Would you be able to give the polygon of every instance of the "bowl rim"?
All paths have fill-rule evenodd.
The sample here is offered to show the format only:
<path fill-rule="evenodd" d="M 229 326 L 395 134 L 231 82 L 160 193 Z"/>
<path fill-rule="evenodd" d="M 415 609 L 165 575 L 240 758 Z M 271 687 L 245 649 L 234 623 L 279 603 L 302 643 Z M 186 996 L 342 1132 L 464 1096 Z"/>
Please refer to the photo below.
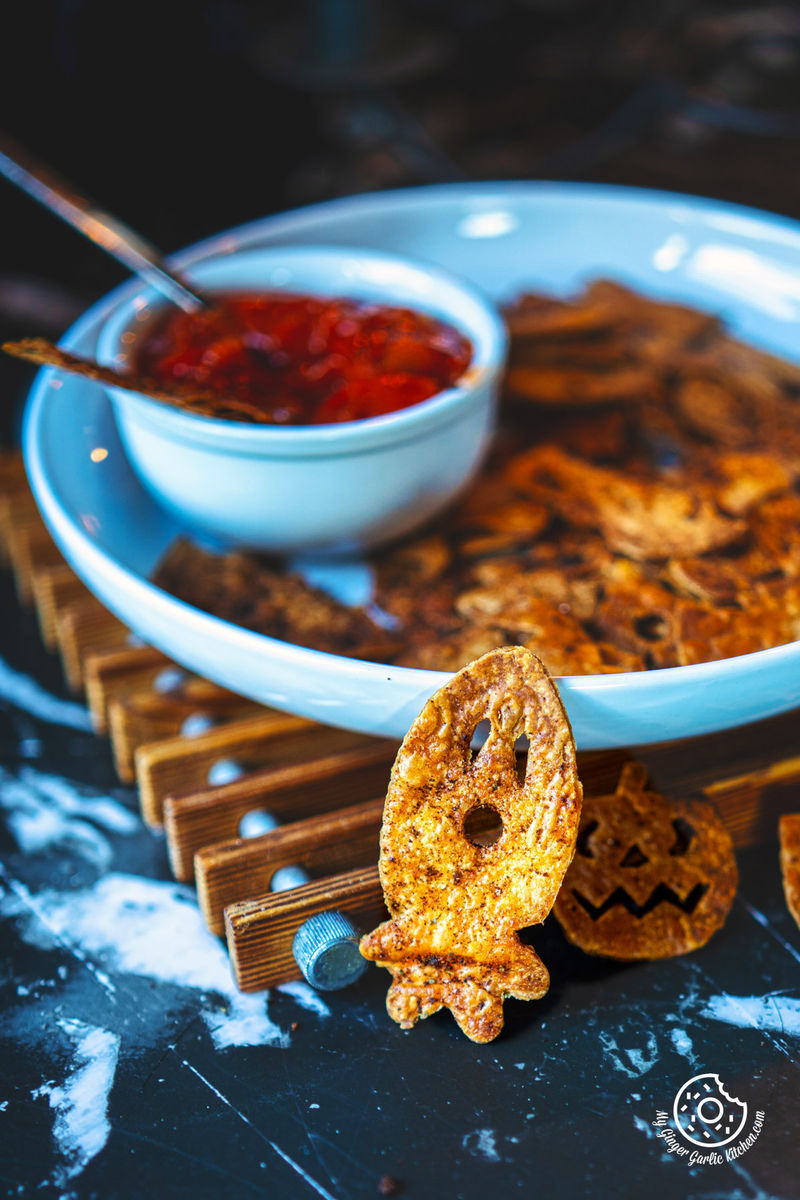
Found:
<path fill-rule="evenodd" d="M 115 403 L 132 408 L 149 423 L 182 438 L 246 451 L 296 454 L 309 453 L 333 454 L 343 450 L 359 451 L 424 436 L 429 430 L 457 419 L 462 409 L 479 400 L 484 389 L 503 369 L 509 338 L 499 310 L 481 289 L 456 274 L 414 257 L 348 246 L 305 244 L 257 247 L 228 251 L 215 243 L 205 256 L 193 258 L 185 272 L 190 279 L 201 283 L 205 269 L 264 259 L 299 264 L 299 274 L 306 263 L 339 263 L 356 259 L 363 264 L 373 263 L 432 279 L 466 300 L 470 315 L 444 315 L 442 306 L 435 306 L 435 313 L 470 338 L 474 355 L 457 383 L 416 404 L 381 416 L 337 423 L 314 425 L 262 425 L 190 413 L 138 392 L 106 386 Z M 143 284 L 122 298 L 112 309 L 98 332 L 97 361 L 112 367 L 119 365 L 122 334 L 130 328 L 134 314 L 146 308 L 159 309 L 167 305 L 153 286 Z M 422 300 L 408 299 L 408 304 L 424 312 L 431 311 Z M 338 288 L 331 296 L 344 294 Z M 307 290 L 314 293 L 314 283 Z"/>

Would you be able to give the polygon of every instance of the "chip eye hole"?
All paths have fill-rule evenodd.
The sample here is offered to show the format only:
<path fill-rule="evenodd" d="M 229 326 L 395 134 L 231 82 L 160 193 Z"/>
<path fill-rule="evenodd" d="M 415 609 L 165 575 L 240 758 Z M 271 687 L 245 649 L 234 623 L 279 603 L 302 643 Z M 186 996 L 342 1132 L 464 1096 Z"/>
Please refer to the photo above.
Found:
<path fill-rule="evenodd" d="M 490 846 L 496 843 L 502 835 L 504 826 L 501 815 L 498 810 L 491 805 L 485 804 L 478 804 L 469 810 L 465 816 L 462 829 L 465 837 L 471 844 L 483 848 Z"/>
<path fill-rule="evenodd" d="M 484 718 L 478 723 L 473 731 L 470 741 L 469 760 L 473 765 L 480 754 L 488 739 L 491 729 L 491 723 L 488 718 Z"/>
<path fill-rule="evenodd" d="M 583 827 L 579 833 L 576 844 L 576 852 L 584 857 L 591 858 L 595 857 L 593 850 L 590 844 L 591 837 L 598 827 L 599 822 L 596 820 L 589 820 Z"/>
<path fill-rule="evenodd" d="M 655 611 L 650 613 L 642 614 L 633 621 L 635 633 L 644 640 L 655 643 L 662 641 L 667 637 L 669 630 L 669 620 L 665 614 Z"/>
<path fill-rule="evenodd" d="M 675 841 L 669 852 L 670 856 L 677 857 L 681 857 L 687 854 L 691 844 L 696 835 L 695 831 L 691 824 L 685 819 L 680 817 L 672 820 L 672 825 L 676 835 Z"/>

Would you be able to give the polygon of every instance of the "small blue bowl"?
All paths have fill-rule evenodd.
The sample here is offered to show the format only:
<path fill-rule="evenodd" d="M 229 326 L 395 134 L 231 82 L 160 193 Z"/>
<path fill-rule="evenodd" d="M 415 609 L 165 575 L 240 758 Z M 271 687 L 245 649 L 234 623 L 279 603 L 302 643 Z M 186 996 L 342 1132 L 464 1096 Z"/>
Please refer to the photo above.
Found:
<path fill-rule="evenodd" d="M 435 268 L 390 255 L 358 249 L 292 247 L 225 254 L 195 265 L 188 275 L 204 290 L 282 291 L 326 297 L 347 297 L 410 307 L 450 322 L 471 340 L 474 358 L 457 385 L 407 409 L 370 419 L 318 426 L 267 426 L 199 416 L 130 391 L 109 388 L 119 431 L 132 465 L 155 499 L 190 527 L 231 544 L 280 553 L 351 553 L 401 536 L 445 507 L 474 475 L 484 455 L 493 428 L 496 396 L 506 351 L 506 330 L 494 306 L 473 287 Z M 99 332 L 98 360 L 123 371 L 135 357 L 138 336 L 164 302 L 153 289 L 143 288 L 116 309 Z"/>

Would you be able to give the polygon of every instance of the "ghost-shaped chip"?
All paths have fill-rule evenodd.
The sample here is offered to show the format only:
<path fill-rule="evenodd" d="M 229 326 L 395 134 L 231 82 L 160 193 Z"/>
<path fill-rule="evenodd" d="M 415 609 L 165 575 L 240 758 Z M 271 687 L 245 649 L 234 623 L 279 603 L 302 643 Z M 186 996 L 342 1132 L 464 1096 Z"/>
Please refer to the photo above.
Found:
<path fill-rule="evenodd" d="M 496 649 L 461 670 L 428 701 L 406 736 L 395 761 L 385 805 L 381 838 L 380 875 L 390 919 L 361 940 L 361 953 L 389 970 L 394 977 L 386 1000 L 389 1013 L 404 1029 L 446 1006 L 472 1041 L 489 1042 L 502 1030 L 504 998 L 537 999 L 549 989 L 549 973 L 533 949 L 521 942 L 516 931 L 545 920 L 574 852 L 580 814 L 581 793 L 573 735 L 557 690 L 538 657 L 519 646 Z M 489 734 L 479 750 L 471 749 L 480 723 L 488 722 Z M 528 741 L 527 761 L 516 753 L 521 738 Z"/>
<path fill-rule="evenodd" d="M 647 774 L 643 765 L 634 761 L 624 765 L 615 794 L 586 797 L 575 856 L 553 909 L 568 938 L 586 952 L 621 960 L 655 959 L 684 954 L 700 947 L 723 925 L 734 899 L 739 877 L 731 837 L 712 806 L 701 799 L 672 800 L 646 788 Z"/>

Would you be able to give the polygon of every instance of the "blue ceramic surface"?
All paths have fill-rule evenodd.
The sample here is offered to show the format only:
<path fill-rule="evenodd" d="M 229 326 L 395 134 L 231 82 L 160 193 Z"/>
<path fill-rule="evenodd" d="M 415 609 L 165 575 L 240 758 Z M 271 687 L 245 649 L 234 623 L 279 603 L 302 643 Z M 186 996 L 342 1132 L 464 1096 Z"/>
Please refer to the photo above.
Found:
<path fill-rule="evenodd" d="M 698 198 L 592 185 L 520 183 L 454 185 L 351 198 L 259 221 L 202 243 L 174 259 L 183 268 L 212 254 L 268 244 L 336 244 L 384 249 L 432 262 L 466 277 L 501 302 L 523 288 L 543 288 L 566 294 L 588 278 L 608 275 L 654 296 L 681 300 L 721 315 L 737 335 L 796 360 L 800 341 L 800 225 L 782 218 Z M 25 434 L 26 461 L 39 505 L 65 556 L 96 594 L 132 628 L 180 662 L 257 700 L 323 721 L 371 733 L 401 737 L 445 674 L 378 665 L 314 652 L 253 634 L 191 609 L 147 583 L 147 574 L 180 527 L 138 484 L 120 445 L 104 389 L 45 370 L 38 375 L 29 403 Z M 700 734 L 753 721 L 800 705 L 800 641 L 722 662 L 632 674 L 564 678 L 558 682 L 581 749 L 640 744 Z M 86 314 L 63 343 L 84 354 L 95 350 L 98 330 L 114 306 L 137 289 L 131 285 L 118 290 Z M 337 570 L 344 586 L 360 573 L 345 565 Z"/>
<path fill-rule="evenodd" d="M 419 266 L 407 259 L 358 249 L 314 247 L 310 249 L 288 247 L 255 249 L 224 255 L 196 265 L 188 274 L 203 289 L 261 290 L 346 298 L 410 307 L 453 324 L 471 340 L 473 359 L 457 385 L 407 409 L 371 419 L 327 425 L 271 426 L 202 417 L 120 388 L 109 389 L 120 435 L 131 463 L 158 503 L 199 532 L 230 544 L 277 553 L 358 553 L 405 534 L 443 509 L 473 476 L 484 456 L 494 425 L 495 403 L 507 342 L 505 326 L 491 302 L 473 287 L 427 265 Z M 114 310 L 99 332 L 98 357 L 102 363 L 124 370 L 135 361 L 136 339 L 162 302 L 153 289 L 143 288 Z"/>

